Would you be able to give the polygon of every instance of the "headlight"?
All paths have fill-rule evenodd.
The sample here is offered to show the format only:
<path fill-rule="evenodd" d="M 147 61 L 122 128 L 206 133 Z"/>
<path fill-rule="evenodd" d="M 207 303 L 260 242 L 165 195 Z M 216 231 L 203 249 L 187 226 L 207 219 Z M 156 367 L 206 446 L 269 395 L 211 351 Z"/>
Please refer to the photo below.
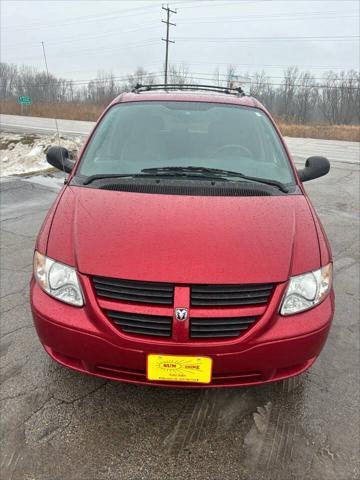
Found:
<path fill-rule="evenodd" d="M 290 315 L 310 309 L 324 300 L 331 290 L 332 282 L 332 263 L 318 270 L 290 278 L 288 287 L 285 293 L 280 311 L 281 315 Z"/>
<path fill-rule="evenodd" d="M 63 302 L 80 307 L 84 305 L 83 296 L 77 274 L 75 269 L 66 265 L 57 262 L 35 251 L 34 260 L 34 275 L 39 285 L 45 292 Z"/>

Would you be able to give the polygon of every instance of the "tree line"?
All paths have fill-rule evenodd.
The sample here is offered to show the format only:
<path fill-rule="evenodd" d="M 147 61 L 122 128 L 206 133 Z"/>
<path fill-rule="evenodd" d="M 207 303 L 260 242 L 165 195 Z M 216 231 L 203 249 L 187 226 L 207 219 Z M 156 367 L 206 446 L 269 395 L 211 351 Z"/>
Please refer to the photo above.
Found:
<path fill-rule="evenodd" d="M 354 70 L 336 72 L 330 70 L 317 79 L 312 72 L 300 71 L 296 66 L 288 67 L 277 81 L 263 72 L 250 75 L 240 71 L 235 65 L 229 65 L 225 73 L 221 75 L 217 67 L 211 75 L 207 74 L 192 73 L 188 67 L 171 65 L 169 69 L 168 82 L 178 84 L 215 84 L 221 86 L 227 86 L 239 81 L 246 92 L 255 97 L 261 102 L 276 116 L 289 123 L 301 123 L 356 124 L 360 124 L 360 73 Z M 139 66 L 133 74 L 117 77 L 111 72 L 98 72 L 97 77 L 89 81 L 75 81 L 62 78 L 30 67 L 4 63 L 0 63 L 0 98 L 4 100 L 15 100 L 19 96 L 26 95 L 31 96 L 34 102 L 90 103 L 100 105 L 106 105 L 116 96 L 122 92 L 131 90 L 137 83 L 148 84 L 163 83 L 163 72 L 152 73 Z"/>

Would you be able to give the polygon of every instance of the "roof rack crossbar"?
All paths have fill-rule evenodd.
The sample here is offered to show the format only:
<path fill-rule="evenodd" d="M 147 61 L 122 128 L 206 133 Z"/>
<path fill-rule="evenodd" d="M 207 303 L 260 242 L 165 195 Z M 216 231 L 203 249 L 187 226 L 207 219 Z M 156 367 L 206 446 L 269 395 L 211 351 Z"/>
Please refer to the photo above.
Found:
<path fill-rule="evenodd" d="M 139 93 L 147 91 L 162 90 L 198 90 L 216 92 L 216 93 L 235 94 L 241 96 L 245 96 L 245 94 L 241 87 L 234 88 L 230 87 L 223 87 L 215 85 L 189 84 L 152 84 L 144 85 L 139 83 L 135 85 L 132 91 L 134 93 Z"/>

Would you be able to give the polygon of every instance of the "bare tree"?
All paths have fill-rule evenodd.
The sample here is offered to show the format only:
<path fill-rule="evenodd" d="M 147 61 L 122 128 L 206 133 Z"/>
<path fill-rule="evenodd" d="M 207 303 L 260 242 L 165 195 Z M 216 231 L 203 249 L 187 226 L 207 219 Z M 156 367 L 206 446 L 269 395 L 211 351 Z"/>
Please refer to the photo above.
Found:
<path fill-rule="evenodd" d="M 278 96 L 280 97 L 279 108 L 279 112 L 282 117 L 288 122 L 294 120 L 294 112 L 295 108 L 294 101 L 297 91 L 297 83 L 299 75 L 299 72 L 297 67 L 292 66 L 284 71 L 284 78 L 281 87 L 279 87 Z"/>
<path fill-rule="evenodd" d="M 319 107 L 325 118 L 330 124 L 342 124 L 359 123 L 360 95 L 360 77 L 358 72 L 353 71 L 336 73 L 331 71 L 325 74 L 319 98 Z"/>
<path fill-rule="evenodd" d="M 156 77 L 152 74 L 148 72 L 143 68 L 139 66 L 133 74 L 128 76 L 128 80 L 126 85 L 124 89 L 126 90 L 130 90 L 135 87 L 136 84 L 150 85 L 155 83 Z"/>
<path fill-rule="evenodd" d="M 18 70 L 16 65 L 12 64 L 7 64 L 0 61 L 0 97 L 4 99 L 11 97 L 15 95 L 15 86 L 16 80 L 18 76 Z"/>
<path fill-rule="evenodd" d="M 181 85 L 190 84 L 188 83 L 193 83 L 192 77 L 189 71 L 189 67 L 185 65 L 181 65 L 177 67 L 174 65 L 170 65 L 169 68 L 169 83 Z"/>
<path fill-rule="evenodd" d="M 87 97 L 88 101 L 98 104 L 102 104 L 103 105 L 107 104 L 112 100 L 113 100 L 120 90 L 120 87 L 116 83 L 115 78 L 112 72 L 99 71 L 96 78 L 88 83 L 87 90 Z"/>
<path fill-rule="evenodd" d="M 305 72 L 300 74 L 297 80 L 298 84 L 295 95 L 293 101 L 293 116 L 296 121 L 303 124 L 309 122 L 313 114 L 316 109 L 318 97 L 318 90 L 315 79 L 309 72 Z"/>
<path fill-rule="evenodd" d="M 216 67 L 214 70 L 213 74 L 214 84 L 218 86 L 221 86 L 222 82 L 220 78 L 220 72 L 219 67 Z"/>
<path fill-rule="evenodd" d="M 226 77 L 226 79 L 225 79 L 227 87 L 230 87 L 231 82 L 236 79 L 236 66 L 232 64 L 231 64 L 227 66 Z"/>
<path fill-rule="evenodd" d="M 250 84 L 250 95 L 256 98 L 268 108 L 271 109 L 273 108 L 275 99 L 275 92 L 271 85 L 270 78 L 266 75 L 264 71 L 260 73 L 255 73 L 252 78 Z"/>

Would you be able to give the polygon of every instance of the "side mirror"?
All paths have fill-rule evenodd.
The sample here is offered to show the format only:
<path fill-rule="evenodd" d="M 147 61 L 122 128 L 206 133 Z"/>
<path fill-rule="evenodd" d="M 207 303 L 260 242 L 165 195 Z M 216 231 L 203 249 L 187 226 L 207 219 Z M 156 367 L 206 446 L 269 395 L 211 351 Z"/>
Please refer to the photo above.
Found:
<path fill-rule="evenodd" d="M 75 161 L 69 158 L 69 152 L 66 148 L 59 146 L 50 147 L 46 153 L 46 158 L 48 163 L 58 169 L 67 172 L 65 173 L 70 173 L 75 165 Z"/>
<path fill-rule="evenodd" d="M 325 175 L 329 172 L 330 168 L 330 163 L 328 159 L 324 157 L 318 156 L 312 156 L 314 157 L 309 157 L 306 161 L 304 169 L 299 169 L 298 172 L 299 177 L 302 182 L 318 178 Z"/>

